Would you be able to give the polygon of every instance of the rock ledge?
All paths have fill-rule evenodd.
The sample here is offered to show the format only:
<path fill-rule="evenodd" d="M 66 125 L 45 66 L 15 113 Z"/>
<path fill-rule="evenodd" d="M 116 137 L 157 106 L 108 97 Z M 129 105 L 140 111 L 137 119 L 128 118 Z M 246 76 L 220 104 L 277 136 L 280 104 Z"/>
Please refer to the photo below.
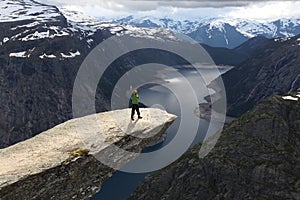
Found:
<path fill-rule="evenodd" d="M 112 146 L 116 146 L 129 151 L 136 152 L 135 157 L 145 147 L 162 136 L 171 123 L 176 119 L 176 116 L 159 109 L 148 108 L 140 110 L 144 119 L 132 121 L 130 119 L 130 109 L 119 110 L 96 114 L 68 121 L 42 133 L 32 138 L 4 149 L 0 149 L 0 199 L 84 199 L 99 190 L 101 185 L 106 179 L 110 177 L 115 170 L 103 164 L 95 158 L 96 155 L 107 155 L 106 150 Z M 117 161 L 120 167 L 135 158 L 133 156 L 122 156 Z M 111 150 L 107 156 L 113 156 Z"/>

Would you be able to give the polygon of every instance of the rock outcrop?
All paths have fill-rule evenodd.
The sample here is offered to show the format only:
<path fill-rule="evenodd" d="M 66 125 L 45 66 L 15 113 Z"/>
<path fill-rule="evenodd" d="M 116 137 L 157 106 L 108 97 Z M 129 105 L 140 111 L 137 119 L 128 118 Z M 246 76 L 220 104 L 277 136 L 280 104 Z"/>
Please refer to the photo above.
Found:
<path fill-rule="evenodd" d="M 132 195 L 129 199 L 149 200 L 156 199 L 179 199 L 183 200 L 198 199 L 279 199 L 300 199 L 300 179 L 299 175 L 300 165 L 300 153 L 299 149 L 300 139 L 300 92 L 284 96 L 277 96 L 271 97 L 259 104 L 252 110 L 225 127 L 214 149 L 205 157 L 200 160 L 199 151 L 201 143 L 183 155 L 179 160 L 162 170 L 153 175 L 147 177 Z"/>
<path fill-rule="evenodd" d="M 111 176 L 116 169 L 114 169 L 100 162 L 101 156 L 113 160 L 115 166 L 120 167 L 136 157 L 143 148 L 161 137 L 169 126 L 177 117 L 159 109 L 147 108 L 141 110 L 144 118 L 139 120 L 131 121 L 130 116 L 130 109 L 112 111 L 88 116 L 68 121 L 25 141 L 16 144 L 7 148 L 0 150 L 0 194 L 1 200 L 12 199 L 16 200 L 33 199 L 86 199 L 100 189 L 102 183 Z M 120 155 L 116 152 L 111 152 L 110 146 L 116 146 L 125 150 L 136 153 L 129 156 L 125 155 Z"/>

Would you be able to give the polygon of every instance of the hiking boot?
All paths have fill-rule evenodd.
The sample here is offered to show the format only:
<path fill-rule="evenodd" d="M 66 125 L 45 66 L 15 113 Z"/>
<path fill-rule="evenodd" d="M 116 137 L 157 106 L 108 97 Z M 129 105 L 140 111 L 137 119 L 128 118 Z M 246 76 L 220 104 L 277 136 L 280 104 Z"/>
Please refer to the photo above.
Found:
<path fill-rule="evenodd" d="M 132 121 L 134 121 L 134 118 L 131 118 Z"/>
<path fill-rule="evenodd" d="M 140 117 L 139 115 L 138 119 L 142 119 L 141 115 Z"/>

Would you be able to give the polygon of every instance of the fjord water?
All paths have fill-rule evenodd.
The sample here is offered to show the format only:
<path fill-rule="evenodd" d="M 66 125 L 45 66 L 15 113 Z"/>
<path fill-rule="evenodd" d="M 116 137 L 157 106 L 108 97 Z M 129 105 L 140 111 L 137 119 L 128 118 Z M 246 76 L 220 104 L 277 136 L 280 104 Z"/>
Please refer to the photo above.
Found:
<path fill-rule="evenodd" d="M 195 82 L 199 80 L 199 74 L 196 69 L 189 69 L 183 68 L 178 70 L 184 76 L 178 76 L 178 73 L 172 72 L 168 74 L 168 78 L 164 79 L 167 83 L 163 85 L 158 85 L 147 88 L 143 88 L 139 90 L 140 101 L 150 107 L 158 107 L 164 109 L 170 113 L 176 114 L 178 117 L 175 121 L 169 128 L 167 132 L 167 136 L 163 142 L 152 147 L 145 149 L 144 152 L 154 151 L 163 147 L 169 143 L 176 134 L 176 133 L 180 124 L 180 117 L 182 108 L 180 108 L 180 103 L 175 96 L 181 95 L 185 98 L 191 98 L 191 91 L 187 91 L 181 88 L 183 79 L 188 79 L 191 84 L 199 86 L 195 92 L 199 99 L 205 102 L 204 97 L 209 95 L 207 88 L 205 85 Z M 122 200 L 127 198 L 148 173 L 126 173 L 118 170 L 108 181 L 104 182 L 100 192 L 93 196 L 92 200 Z M 209 122 L 199 118 L 192 112 L 189 117 L 200 120 L 197 134 L 191 146 L 203 140 L 206 134 L 214 134 L 218 130 L 217 122 L 213 122 L 211 131 L 207 133 Z M 214 70 L 208 69 L 198 69 L 201 73 L 201 75 L 206 77 L 209 81 L 215 79 L 217 75 Z M 169 86 L 176 87 L 181 94 L 175 94 L 169 89 Z M 219 69 L 220 73 L 225 73 L 228 69 Z M 189 134 L 188 128 L 184 133 Z M 194 105 L 196 110 L 198 105 Z"/>

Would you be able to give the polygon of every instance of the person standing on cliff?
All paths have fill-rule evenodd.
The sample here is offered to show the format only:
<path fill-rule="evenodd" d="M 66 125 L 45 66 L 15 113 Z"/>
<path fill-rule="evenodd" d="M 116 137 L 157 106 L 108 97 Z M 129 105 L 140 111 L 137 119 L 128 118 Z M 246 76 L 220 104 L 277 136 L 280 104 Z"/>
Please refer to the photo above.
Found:
<path fill-rule="evenodd" d="M 131 114 L 131 118 L 132 122 L 134 119 L 134 115 L 136 110 L 138 117 L 138 119 L 142 119 L 141 115 L 140 114 L 138 102 L 139 102 L 139 98 L 138 91 L 135 89 L 133 92 L 132 86 L 131 84 L 130 89 L 132 96 L 131 94 L 132 107 Z"/>

